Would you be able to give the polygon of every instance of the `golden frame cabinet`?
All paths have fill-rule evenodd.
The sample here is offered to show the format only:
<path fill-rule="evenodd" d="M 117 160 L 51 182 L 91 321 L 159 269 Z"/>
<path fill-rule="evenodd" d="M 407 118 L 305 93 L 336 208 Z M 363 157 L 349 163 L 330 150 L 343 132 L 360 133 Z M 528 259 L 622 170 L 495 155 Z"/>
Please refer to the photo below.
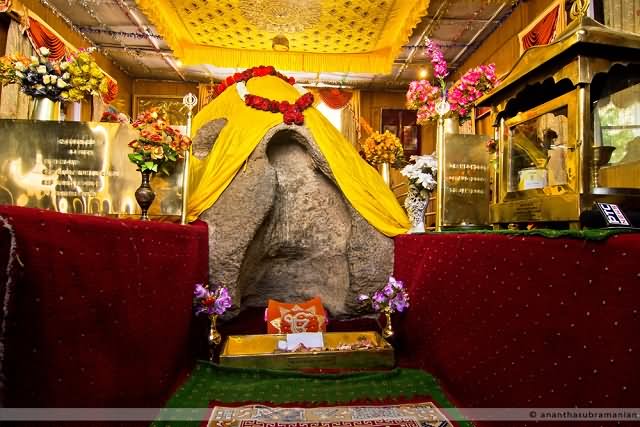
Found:
<path fill-rule="evenodd" d="M 479 106 L 491 106 L 499 152 L 493 182 L 490 218 L 495 228 L 540 223 L 550 226 L 577 228 L 581 212 L 592 208 L 596 201 L 615 203 L 624 209 L 640 210 L 640 71 L 640 35 L 612 30 L 585 16 L 569 25 L 564 33 L 552 44 L 528 49 L 494 90 L 479 100 Z"/>

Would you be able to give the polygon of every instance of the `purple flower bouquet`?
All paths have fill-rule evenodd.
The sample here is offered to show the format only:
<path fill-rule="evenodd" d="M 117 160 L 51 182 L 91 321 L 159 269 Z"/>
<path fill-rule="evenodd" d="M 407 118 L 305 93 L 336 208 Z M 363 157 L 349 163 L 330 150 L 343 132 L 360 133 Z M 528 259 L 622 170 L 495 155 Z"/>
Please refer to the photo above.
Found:
<path fill-rule="evenodd" d="M 194 310 L 196 315 L 205 314 L 209 316 L 214 315 L 221 315 L 225 313 L 227 309 L 232 306 L 232 300 L 226 287 L 222 286 L 217 286 L 212 290 L 210 290 L 208 285 L 196 284 L 194 292 L 194 302 L 193 300 Z"/>
<path fill-rule="evenodd" d="M 364 294 L 359 295 L 358 299 L 360 302 L 370 304 L 373 310 L 377 312 L 383 312 L 387 311 L 391 313 L 398 311 L 401 312 L 409 307 L 409 298 L 402 281 L 397 280 L 393 277 L 389 277 L 388 283 L 381 289 L 377 291 L 371 296 Z"/>

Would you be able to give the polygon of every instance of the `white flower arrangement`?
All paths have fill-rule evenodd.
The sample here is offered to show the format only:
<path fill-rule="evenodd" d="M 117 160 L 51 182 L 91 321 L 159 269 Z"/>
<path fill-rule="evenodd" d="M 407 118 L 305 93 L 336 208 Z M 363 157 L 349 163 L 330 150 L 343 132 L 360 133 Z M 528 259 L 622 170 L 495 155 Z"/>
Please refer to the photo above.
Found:
<path fill-rule="evenodd" d="M 409 186 L 414 188 L 419 193 L 420 197 L 425 199 L 429 197 L 429 193 L 435 189 L 437 184 L 437 169 L 438 165 L 436 156 L 433 154 L 432 155 L 414 156 L 409 157 L 412 163 L 407 164 L 401 171 L 401 174 L 409 179 Z"/>

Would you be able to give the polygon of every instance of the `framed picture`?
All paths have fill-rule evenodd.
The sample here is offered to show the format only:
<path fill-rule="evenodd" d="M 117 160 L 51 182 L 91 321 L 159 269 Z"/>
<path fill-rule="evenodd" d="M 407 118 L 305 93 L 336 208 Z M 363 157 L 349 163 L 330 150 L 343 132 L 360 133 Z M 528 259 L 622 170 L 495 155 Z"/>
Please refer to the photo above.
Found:
<path fill-rule="evenodd" d="M 392 134 L 396 136 L 398 136 L 398 126 L 396 125 L 385 124 L 382 128 L 382 132 L 388 131 Z"/>
<path fill-rule="evenodd" d="M 417 124 L 417 110 L 395 109 L 381 109 L 381 128 L 383 133 L 386 130 L 396 135 L 401 141 L 406 159 L 408 160 L 411 155 L 419 154 L 421 150 L 421 138 L 420 125 Z"/>
<path fill-rule="evenodd" d="M 418 146 L 418 125 L 403 125 L 403 132 L 402 137 L 403 147 L 404 151 L 411 152 L 417 152 L 419 147 Z"/>
<path fill-rule="evenodd" d="M 179 96 L 174 97 L 170 96 L 136 95 L 134 98 L 134 105 L 133 107 L 134 119 L 141 113 L 154 107 L 158 108 L 166 112 L 168 116 L 169 123 L 174 126 L 182 130 L 186 129 L 188 113 L 187 107 L 182 103 L 183 97 Z M 194 116 L 196 112 L 195 110 L 191 112 Z"/>

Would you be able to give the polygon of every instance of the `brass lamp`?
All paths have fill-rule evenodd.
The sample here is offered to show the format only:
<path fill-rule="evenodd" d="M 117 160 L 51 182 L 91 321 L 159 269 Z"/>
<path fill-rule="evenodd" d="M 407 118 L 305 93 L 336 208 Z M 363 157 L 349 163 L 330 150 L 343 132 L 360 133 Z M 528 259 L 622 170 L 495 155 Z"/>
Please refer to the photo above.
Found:
<path fill-rule="evenodd" d="M 597 146 L 593 146 L 593 154 L 591 174 L 592 183 L 592 187 L 595 188 L 599 187 L 599 171 L 601 167 L 609 163 L 612 154 L 616 147 L 608 146 L 601 145 Z"/>

